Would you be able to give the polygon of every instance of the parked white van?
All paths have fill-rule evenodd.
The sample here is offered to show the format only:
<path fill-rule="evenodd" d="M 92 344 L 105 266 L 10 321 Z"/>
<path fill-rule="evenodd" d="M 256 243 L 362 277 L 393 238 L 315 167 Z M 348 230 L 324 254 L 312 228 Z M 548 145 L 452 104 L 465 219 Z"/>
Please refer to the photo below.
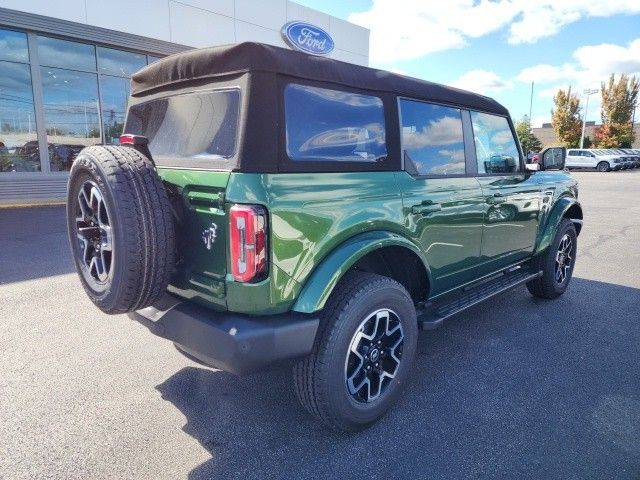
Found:
<path fill-rule="evenodd" d="M 565 166 L 570 169 L 583 168 L 595 168 L 601 172 L 605 172 L 613 170 L 619 170 L 624 167 L 625 163 L 624 157 L 609 150 L 595 149 L 569 149 L 567 152 L 566 162 Z"/>

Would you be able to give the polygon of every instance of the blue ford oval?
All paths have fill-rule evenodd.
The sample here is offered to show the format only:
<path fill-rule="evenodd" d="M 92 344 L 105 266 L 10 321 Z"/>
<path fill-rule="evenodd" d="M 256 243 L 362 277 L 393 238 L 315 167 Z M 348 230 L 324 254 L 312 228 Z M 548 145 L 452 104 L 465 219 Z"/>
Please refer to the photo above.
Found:
<path fill-rule="evenodd" d="M 330 53 L 334 48 L 334 42 L 330 35 L 323 29 L 308 23 L 295 21 L 287 23 L 282 30 L 283 38 L 294 48 L 310 54 L 319 55 L 325 55 Z"/>

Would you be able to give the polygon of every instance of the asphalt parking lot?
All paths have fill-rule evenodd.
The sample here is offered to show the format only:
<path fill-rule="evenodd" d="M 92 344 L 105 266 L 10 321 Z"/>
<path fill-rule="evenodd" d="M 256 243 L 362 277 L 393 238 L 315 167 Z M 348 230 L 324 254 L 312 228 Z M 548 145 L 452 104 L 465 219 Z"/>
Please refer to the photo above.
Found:
<path fill-rule="evenodd" d="M 240 378 L 202 367 L 181 356 L 170 343 L 152 336 L 143 327 L 124 316 L 107 317 L 91 305 L 73 271 L 67 245 L 62 207 L 0 210 L 0 479 L 60 478 L 212 479 L 251 478 L 425 478 L 640 479 L 640 170 L 609 173 L 585 172 L 573 174 L 580 182 L 586 224 L 579 239 L 578 261 L 569 291 L 556 301 L 534 300 L 523 287 L 450 320 L 439 330 L 421 333 L 413 380 L 397 408 L 371 429 L 355 435 L 329 433 L 307 416 L 295 399 L 289 371 L 274 371 Z"/>

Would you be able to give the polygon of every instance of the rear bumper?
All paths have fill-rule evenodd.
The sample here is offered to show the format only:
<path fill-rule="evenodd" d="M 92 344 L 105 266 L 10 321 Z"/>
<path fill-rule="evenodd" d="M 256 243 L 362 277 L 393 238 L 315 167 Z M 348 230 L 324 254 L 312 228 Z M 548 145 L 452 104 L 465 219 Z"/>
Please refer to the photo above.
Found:
<path fill-rule="evenodd" d="M 244 374 L 254 372 L 274 363 L 307 355 L 312 349 L 319 322 L 319 317 L 302 314 L 292 313 L 257 317 L 226 312 L 217 312 L 168 294 L 166 294 L 153 306 L 127 314 L 131 318 L 144 325 L 155 335 L 172 341 L 183 352 L 203 363 L 236 374 Z"/>

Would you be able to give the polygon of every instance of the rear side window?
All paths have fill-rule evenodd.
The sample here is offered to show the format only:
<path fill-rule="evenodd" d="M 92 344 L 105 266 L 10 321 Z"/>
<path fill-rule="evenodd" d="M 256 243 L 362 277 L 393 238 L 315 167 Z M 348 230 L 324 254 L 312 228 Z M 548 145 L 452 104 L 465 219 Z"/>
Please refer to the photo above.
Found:
<path fill-rule="evenodd" d="M 402 152 L 404 160 L 405 169 L 409 173 L 415 175 L 449 175 L 465 173 L 465 161 L 463 131 L 461 110 L 454 108 L 417 101 L 402 99 L 400 103 L 402 142 Z"/>
<path fill-rule="evenodd" d="M 201 91 L 157 99 L 131 106 L 128 113 L 124 132 L 148 137 L 150 150 L 155 161 L 165 161 L 169 163 L 174 160 L 206 161 L 206 160 L 225 161 L 235 154 L 237 138 L 240 98 L 240 92 L 236 89 L 229 90 Z"/>
<path fill-rule="evenodd" d="M 471 117 L 473 128 L 478 167 L 478 174 L 513 173 L 520 171 L 519 151 L 514 137 L 506 117 L 477 112 L 471 112 Z"/>
<path fill-rule="evenodd" d="M 385 139 L 385 126 L 383 102 L 378 97 L 296 84 L 290 84 L 285 87 L 284 97 L 285 101 L 286 144 L 288 158 L 296 162 L 314 161 L 329 162 L 357 162 L 374 163 L 386 160 L 387 150 Z"/>

